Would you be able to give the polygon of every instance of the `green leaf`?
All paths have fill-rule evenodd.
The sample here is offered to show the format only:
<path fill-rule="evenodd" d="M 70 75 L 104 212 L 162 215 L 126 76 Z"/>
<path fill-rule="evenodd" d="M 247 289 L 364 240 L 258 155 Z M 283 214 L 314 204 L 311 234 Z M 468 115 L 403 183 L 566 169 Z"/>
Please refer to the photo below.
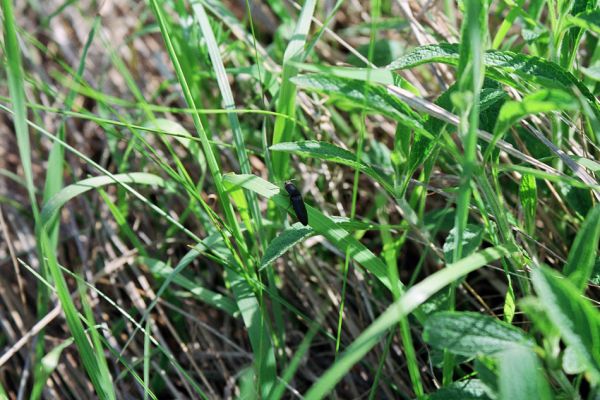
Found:
<path fill-rule="evenodd" d="M 52 349 L 42 358 L 41 363 L 37 366 L 42 369 L 40 370 L 41 376 L 35 383 L 30 398 L 34 399 L 41 397 L 46 381 L 54 371 L 58 365 L 63 350 L 72 344 L 75 341 L 71 338 L 66 340 L 65 340 L 60 344 L 56 346 Z"/>
<path fill-rule="evenodd" d="M 544 308 L 549 318 L 559 331 L 562 338 L 567 345 L 571 347 L 581 364 L 585 366 L 586 370 L 592 378 L 593 382 L 600 383 L 600 314 L 589 301 L 582 297 L 579 288 L 575 286 L 568 280 L 560 276 L 557 272 L 544 267 L 532 270 L 532 278 L 533 284 L 539 298 L 543 299 L 539 304 Z"/>
<path fill-rule="evenodd" d="M 433 135 L 424 129 L 422 117 L 396 97 L 388 93 L 386 88 L 363 81 L 346 79 L 330 75 L 316 74 L 298 76 L 293 79 L 297 86 L 305 90 L 309 90 L 328 95 L 333 99 L 338 101 L 338 105 L 373 113 L 384 115 L 392 119 L 422 135 L 432 139 Z"/>
<path fill-rule="evenodd" d="M 480 355 L 491 355 L 502 351 L 518 343 L 528 347 L 533 347 L 533 344 L 523 331 L 492 317 L 472 312 L 458 312 L 446 311 L 434 314 L 427 319 L 424 326 L 423 337 L 425 341 L 434 347 L 447 350 L 452 353 L 469 357 L 474 357 Z"/>
<path fill-rule="evenodd" d="M 279 234 L 270 242 L 260 263 L 259 270 L 263 269 L 270 265 L 275 260 L 287 252 L 291 248 L 315 232 L 311 226 L 304 226 L 299 223 L 295 223 L 295 224 L 287 228 Z"/>
<path fill-rule="evenodd" d="M 497 141 L 503 137 L 510 127 L 522 119 L 529 115 L 557 111 L 564 111 L 569 110 L 574 111 L 579 109 L 580 105 L 576 98 L 571 94 L 561 89 L 543 89 L 526 96 L 520 101 L 506 101 L 502 107 L 493 132 L 493 138 L 488 147 L 486 154 L 486 158 Z"/>
<path fill-rule="evenodd" d="M 357 160 L 355 154 L 332 144 L 326 142 L 314 141 L 302 141 L 300 142 L 292 142 L 280 143 L 269 148 L 273 151 L 290 152 L 299 155 L 323 160 L 349 166 L 362 172 L 374 179 L 384 187 L 389 193 L 394 193 L 393 185 L 390 178 L 373 167 L 362 161 Z"/>
<path fill-rule="evenodd" d="M 581 363 L 579 358 L 571 346 L 565 348 L 562 357 L 562 367 L 566 374 L 580 374 L 585 372 L 585 366 Z"/>
<path fill-rule="evenodd" d="M 477 250 L 481 244 L 483 236 L 483 226 L 468 224 L 465 228 L 462 238 L 462 253 L 463 257 L 471 254 Z M 455 244 L 456 228 L 452 228 L 443 246 L 444 255 L 446 262 L 451 262 Z"/>
<path fill-rule="evenodd" d="M 470 379 L 462 381 L 457 381 L 445 387 L 440 388 L 439 390 L 430 395 L 429 400 L 486 400 L 490 399 L 487 393 L 489 390 L 485 384 L 479 379 Z"/>
<path fill-rule="evenodd" d="M 586 286 L 592 275 L 598 251 L 598 242 L 600 238 L 600 206 L 595 206 L 588 214 L 585 220 L 579 230 L 569 253 L 566 265 L 564 266 L 563 273 L 570 279 L 572 283 L 582 291 L 585 290 Z"/>
<path fill-rule="evenodd" d="M 592 106 L 596 116 L 600 116 L 597 101 L 594 96 L 586 86 L 572 74 L 553 62 L 538 57 L 507 51 L 489 50 L 483 54 L 486 68 L 486 75 L 503 83 L 518 88 L 517 82 L 511 78 L 512 74 L 518 76 L 522 81 L 536 83 L 547 88 L 561 89 L 575 95 L 574 87 L 586 98 Z M 390 64 L 386 68 L 393 70 L 410 68 L 427 63 L 438 62 L 454 65 L 458 65 L 459 56 L 458 45 L 445 43 L 421 46 Z"/>
<path fill-rule="evenodd" d="M 497 355 L 498 361 L 499 399 L 552 399 L 553 397 L 547 381 L 543 373 L 542 367 L 536 355 L 531 348 L 515 345 L 506 349 Z"/>
<path fill-rule="evenodd" d="M 600 35 L 600 9 L 596 8 L 596 9 L 583 12 L 580 13 L 575 16 L 567 16 L 568 26 L 576 26 L 593 32 Z"/>
<path fill-rule="evenodd" d="M 510 284 L 506 293 L 503 309 L 504 316 L 504 320 L 509 323 L 512 323 L 516 311 L 515 296 L 511 285 Z"/>

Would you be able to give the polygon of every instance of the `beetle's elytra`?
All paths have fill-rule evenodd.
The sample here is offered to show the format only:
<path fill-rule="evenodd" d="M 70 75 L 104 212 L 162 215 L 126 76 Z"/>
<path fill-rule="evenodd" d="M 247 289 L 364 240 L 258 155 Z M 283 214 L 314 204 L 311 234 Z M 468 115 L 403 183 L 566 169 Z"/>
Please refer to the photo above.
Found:
<path fill-rule="evenodd" d="M 298 219 L 304 226 L 308 225 L 308 216 L 307 211 L 300 192 L 297 188 L 292 182 L 289 181 L 285 183 L 285 188 L 289 195 L 291 204 Z"/>

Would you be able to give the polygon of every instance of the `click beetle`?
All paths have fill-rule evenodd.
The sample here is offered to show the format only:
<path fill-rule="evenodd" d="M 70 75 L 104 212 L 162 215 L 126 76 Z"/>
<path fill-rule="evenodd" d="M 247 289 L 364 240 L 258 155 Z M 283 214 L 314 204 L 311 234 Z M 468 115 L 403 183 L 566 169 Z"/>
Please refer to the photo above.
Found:
<path fill-rule="evenodd" d="M 285 188 L 289 195 L 291 204 L 298 219 L 304 226 L 308 225 L 308 216 L 307 211 L 300 192 L 292 182 L 288 181 L 285 184 Z"/>

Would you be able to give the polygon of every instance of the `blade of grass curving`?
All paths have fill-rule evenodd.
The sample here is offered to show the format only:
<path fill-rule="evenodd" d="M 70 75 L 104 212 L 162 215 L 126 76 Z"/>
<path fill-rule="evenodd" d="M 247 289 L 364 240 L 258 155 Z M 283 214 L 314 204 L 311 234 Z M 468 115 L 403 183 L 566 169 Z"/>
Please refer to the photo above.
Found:
<path fill-rule="evenodd" d="M 297 75 L 297 70 L 293 63 L 302 61 L 304 50 L 316 4 L 316 0 L 307 0 L 304 4 L 293 34 L 284 54 L 282 80 L 277 101 L 276 111 L 281 114 L 287 115 L 294 118 L 296 111 L 296 85 L 291 79 Z M 276 119 L 273 133 L 272 144 L 283 142 L 292 141 L 294 134 L 295 124 L 288 119 L 277 117 Z M 275 174 L 275 178 L 280 180 L 286 177 L 289 160 L 288 155 L 276 153 L 272 158 L 273 171 Z"/>
<path fill-rule="evenodd" d="M 167 187 L 169 183 L 162 178 L 148 173 L 139 172 L 137 173 L 132 173 L 118 174 L 110 176 L 101 176 L 85 179 L 70 185 L 62 189 L 51 197 L 44 205 L 40 214 L 42 223 L 46 225 L 50 222 L 64 204 L 70 200 L 90 190 L 111 184 L 119 183 L 124 184 L 135 183 L 133 184 L 153 185 L 161 187 Z"/>
<path fill-rule="evenodd" d="M 458 262 L 450 265 L 423 280 L 403 293 L 400 298 L 387 308 L 346 350 L 343 354 L 318 380 L 308 391 L 303 398 L 310 400 L 321 399 L 327 395 L 350 369 L 355 364 L 365 356 L 379 341 L 381 337 L 389 328 L 398 323 L 399 319 L 405 317 L 441 289 L 465 275 L 480 268 L 488 263 L 510 254 L 507 248 L 499 246 L 486 249 L 462 259 Z"/>
<path fill-rule="evenodd" d="M 195 241 L 200 241 L 200 238 L 163 210 L 152 203 L 138 192 L 126 183 L 122 182 L 115 178 L 113 174 L 91 159 L 87 156 L 38 125 L 30 121 L 26 121 L 26 123 L 52 141 L 57 141 L 68 150 L 96 169 L 112 179 L 116 183 L 123 187 L 135 197 L 141 201 L 151 209 L 171 223 Z M 12 114 L 12 111 L 3 105 L 0 104 L 0 109 L 8 113 Z"/>

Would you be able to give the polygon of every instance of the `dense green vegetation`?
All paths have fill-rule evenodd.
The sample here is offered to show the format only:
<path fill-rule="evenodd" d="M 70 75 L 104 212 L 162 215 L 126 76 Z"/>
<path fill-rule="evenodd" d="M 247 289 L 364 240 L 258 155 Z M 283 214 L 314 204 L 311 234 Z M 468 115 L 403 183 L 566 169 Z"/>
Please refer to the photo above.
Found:
<path fill-rule="evenodd" d="M 0 120 L 0 340 L 0 398 L 263 398 L 599 399 L 600 395 L 600 264 L 597 252 L 600 235 L 600 164 L 596 160 L 600 154 L 600 9 L 595 1 L 412 1 L 390 0 L 319 2 L 172 0 L 90 2 L 2 0 Z M 290 179 L 300 191 L 308 211 L 308 226 L 299 223 L 283 184 Z"/>

